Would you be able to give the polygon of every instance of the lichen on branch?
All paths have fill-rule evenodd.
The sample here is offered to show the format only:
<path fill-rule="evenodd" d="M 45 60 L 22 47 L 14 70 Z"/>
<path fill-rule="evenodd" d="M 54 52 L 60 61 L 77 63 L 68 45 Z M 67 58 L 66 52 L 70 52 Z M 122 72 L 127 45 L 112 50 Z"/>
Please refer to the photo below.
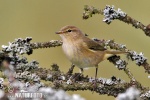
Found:
<path fill-rule="evenodd" d="M 103 9 L 99 9 L 92 6 L 85 5 L 84 7 L 83 18 L 83 19 L 87 19 L 91 17 L 93 16 L 91 15 L 98 14 L 104 15 L 104 17 L 103 21 L 107 23 L 108 24 L 110 24 L 113 20 L 117 19 L 128 24 L 130 24 L 134 27 L 138 29 L 138 28 L 142 30 L 144 30 L 142 31 L 146 34 L 144 35 L 150 36 L 150 25 L 145 25 L 143 24 L 139 21 L 138 21 L 131 17 L 129 15 L 122 11 L 121 10 L 119 7 L 117 11 L 116 9 L 115 11 L 114 6 L 106 5 L 107 6 Z"/>
<path fill-rule="evenodd" d="M 41 88 L 45 88 L 62 89 L 66 91 L 88 90 L 93 91 L 102 95 L 105 94 L 112 96 L 117 97 L 118 94 L 121 93 L 125 92 L 129 87 L 133 87 L 137 88 L 140 92 L 141 98 L 145 98 L 148 99 L 147 95 L 143 95 L 149 91 L 149 88 L 143 86 L 136 80 L 131 72 L 127 66 L 128 65 L 126 61 L 122 60 L 120 56 L 113 56 L 107 59 L 118 68 L 118 70 L 122 70 L 126 73 L 130 80 L 130 82 L 128 83 L 121 79 L 114 76 L 108 79 L 106 78 L 98 78 L 96 79 L 97 83 L 96 82 L 97 86 L 96 89 L 93 89 L 94 85 L 95 78 L 94 78 L 87 76 L 82 75 L 84 74 L 78 73 L 73 73 L 74 65 L 71 65 L 71 67 L 68 72 L 65 73 L 60 70 L 58 65 L 57 64 L 53 64 L 50 69 L 43 68 L 39 67 L 39 63 L 38 62 L 34 60 L 30 62 L 28 61 L 26 57 L 23 56 L 23 54 L 32 54 L 34 49 L 47 48 L 60 46 L 62 45 L 62 41 L 58 40 L 53 40 L 49 42 L 37 43 L 33 43 L 31 42 L 32 38 L 28 37 L 25 39 L 23 39 L 19 38 L 14 40 L 16 41 L 9 43 L 8 47 L 4 45 L 2 47 L 2 51 L 0 51 L 0 59 L 1 69 L 9 80 L 9 84 L 5 85 L 3 83 L 3 78 L 1 82 L 0 82 L 2 90 L 8 92 L 10 83 L 15 86 L 12 87 L 18 91 L 28 91 L 28 92 L 32 90 L 34 92 L 41 89 Z M 136 61 L 137 66 L 144 66 L 145 70 L 149 73 L 149 65 L 147 62 L 147 58 L 143 56 L 143 54 L 142 53 L 138 54 L 134 51 L 128 50 L 126 46 L 125 45 L 116 43 L 114 40 L 102 40 L 94 38 L 92 39 L 102 46 L 107 49 L 115 49 L 117 50 L 129 52 L 128 56 L 131 60 Z M 45 84 L 40 81 L 44 80 L 48 82 L 48 84 Z M 23 85 L 16 86 L 15 84 L 19 84 L 18 83 Z"/>

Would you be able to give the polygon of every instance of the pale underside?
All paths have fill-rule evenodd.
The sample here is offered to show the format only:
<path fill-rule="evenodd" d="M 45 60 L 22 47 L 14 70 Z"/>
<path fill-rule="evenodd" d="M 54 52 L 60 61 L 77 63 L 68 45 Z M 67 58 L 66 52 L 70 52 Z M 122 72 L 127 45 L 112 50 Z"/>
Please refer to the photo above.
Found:
<path fill-rule="evenodd" d="M 107 58 L 113 55 L 111 54 L 105 54 L 104 51 L 96 50 L 98 51 L 90 49 L 89 49 L 84 42 L 75 43 L 71 43 L 71 41 L 62 41 L 65 42 L 62 47 L 65 54 L 70 61 L 78 67 L 81 68 L 93 67 L 97 67 L 100 62 L 106 59 L 103 58 Z"/>

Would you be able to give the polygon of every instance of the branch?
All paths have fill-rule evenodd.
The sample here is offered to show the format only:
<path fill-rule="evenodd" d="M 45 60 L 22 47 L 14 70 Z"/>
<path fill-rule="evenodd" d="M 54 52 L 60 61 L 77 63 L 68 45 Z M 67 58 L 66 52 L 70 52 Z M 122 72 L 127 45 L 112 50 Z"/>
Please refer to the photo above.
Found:
<path fill-rule="evenodd" d="M 52 40 L 49 42 L 37 43 L 33 43 L 29 42 L 33 39 L 30 37 L 25 38 L 27 39 L 20 39 L 22 38 L 15 39 L 15 41 L 11 43 L 9 43 L 9 46 L 2 45 L 3 50 L 1 51 L 5 52 L 4 56 L 5 55 L 7 54 L 5 53 L 14 53 L 10 55 L 16 55 L 16 53 L 19 54 L 28 54 L 28 55 L 32 54 L 33 50 L 33 49 L 46 48 L 61 46 L 62 45 L 62 41 L 58 40 Z M 119 44 L 117 43 L 113 40 L 101 40 L 94 38 L 93 39 L 93 40 L 100 44 L 102 46 L 107 49 L 113 49 L 123 51 L 127 51 L 131 53 L 127 56 L 133 61 L 136 61 L 136 64 L 139 66 L 143 66 L 145 70 L 149 75 L 150 73 L 150 66 L 148 62 L 147 61 L 146 57 L 143 56 L 143 53 L 138 54 L 137 52 L 133 51 L 127 49 L 125 45 Z M 118 63 L 117 66 L 122 67 L 126 66 L 127 63 L 123 61 L 120 62 L 119 59 L 115 60 L 119 62 Z M 3 54 L 2 52 L 1 55 L 3 55 Z M 13 63 L 15 63 L 14 61 Z M 116 66 L 116 63 L 115 64 Z"/>
<path fill-rule="evenodd" d="M 95 79 L 93 78 L 87 77 L 89 76 L 84 76 L 79 73 L 70 74 L 66 73 L 66 74 L 62 72 L 59 70 L 59 66 L 55 64 L 51 65 L 52 69 L 38 68 L 37 68 L 31 71 L 33 72 L 27 71 L 22 71 L 18 70 L 15 78 L 18 80 L 26 80 L 27 82 L 31 82 L 31 81 L 36 83 L 38 81 L 31 78 L 33 74 L 37 75 L 40 79 L 45 80 L 49 83 L 45 85 L 56 89 L 62 89 L 66 91 L 70 91 L 85 90 L 95 91 L 97 93 L 102 94 L 100 95 L 106 94 L 110 96 L 114 96 L 115 97 L 120 93 L 126 92 L 125 91 L 125 90 L 132 86 L 138 88 L 136 89 L 140 90 L 141 94 L 144 93 L 150 89 L 145 87 L 141 86 L 142 85 L 136 82 L 137 81 L 132 81 L 132 80 L 128 83 L 124 81 L 119 78 L 117 78 L 113 76 L 109 79 L 103 78 L 98 78 L 97 81 L 97 85 L 96 89 L 93 90 L 94 82 Z"/>
<path fill-rule="evenodd" d="M 33 61 L 29 62 L 28 63 L 27 58 L 19 55 L 26 54 L 32 54 L 32 53 L 34 49 L 52 47 L 61 46 L 62 42 L 58 40 L 53 40 L 49 42 L 37 43 L 31 43 L 32 38 L 28 37 L 29 38 L 23 39 L 20 38 L 11 43 L 10 42 L 8 46 L 3 45 L 2 47 L 3 47 L 2 51 L 0 51 L 0 63 L 4 72 L 4 73 L 8 79 L 12 83 L 16 82 L 16 80 L 18 80 L 24 84 L 28 84 L 24 87 L 28 88 L 34 86 L 38 88 L 38 89 L 42 87 L 51 87 L 55 89 L 63 89 L 67 91 L 86 90 L 94 91 L 97 93 L 101 94 L 105 94 L 116 97 L 119 93 L 123 93 L 124 92 L 130 87 L 136 87 L 141 93 L 142 97 L 140 98 L 144 98 L 148 99 L 149 97 L 143 95 L 149 91 L 150 89 L 147 87 L 142 86 L 134 77 L 132 73 L 130 72 L 129 68 L 126 67 L 127 65 L 126 61 L 122 60 L 119 56 L 113 56 L 107 59 L 112 63 L 120 70 L 124 70 L 124 71 L 128 76 L 130 78 L 130 82 L 129 83 L 122 80 L 113 76 L 109 79 L 104 78 L 100 78 L 96 79 L 97 81 L 97 86 L 95 90 L 94 87 L 94 83 L 95 79 L 87 76 L 85 76 L 80 73 L 73 73 L 74 66 L 73 64 L 67 73 L 62 72 L 59 70 L 59 66 L 57 64 L 53 64 L 51 69 L 39 68 L 38 61 Z M 92 39 L 95 41 L 105 48 L 108 49 L 110 48 L 122 51 L 126 51 L 130 52 L 128 56 L 128 57 L 134 61 L 136 61 L 137 66 L 147 66 L 145 70 L 149 73 L 149 67 L 147 61 L 147 60 L 143 55 L 142 53 L 138 54 L 134 51 L 128 50 L 125 45 L 119 44 L 115 42 L 112 40 L 106 40 Z M 44 80 L 48 82 L 48 84 L 45 84 L 41 83 L 41 80 Z M 7 85 L 5 88 L 5 85 L 3 89 L 7 88 Z M 31 89 L 27 89 L 28 92 Z M 34 93 L 36 89 L 34 89 Z"/>
<path fill-rule="evenodd" d="M 113 21 L 111 20 L 117 19 L 126 23 L 130 24 L 134 27 L 138 29 L 138 28 L 142 30 L 144 30 L 142 31 L 146 34 L 144 35 L 150 36 L 150 24 L 146 26 L 140 22 L 129 16 L 125 13 L 122 11 L 121 10 L 119 7 L 118 10 L 115 10 L 113 5 L 112 7 L 108 5 L 103 9 L 98 9 L 94 7 L 86 5 L 84 6 L 83 19 L 87 19 L 91 17 L 92 17 L 92 15 L 96 14 L 100 14 L 105 16 L 106 17 L 102 20 L 108 24 L 109 24 Z"/>

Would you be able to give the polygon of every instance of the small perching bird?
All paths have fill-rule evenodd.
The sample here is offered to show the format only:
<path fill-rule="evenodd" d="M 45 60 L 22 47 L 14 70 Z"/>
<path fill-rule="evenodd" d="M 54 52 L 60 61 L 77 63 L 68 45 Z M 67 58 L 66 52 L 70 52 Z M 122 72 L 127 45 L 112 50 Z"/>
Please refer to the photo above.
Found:
<path fill-rule="evenodd" d="M 61 29 L 61 30 L 55 33 L 58 34 L 59 34 L 62 39 L 63 43 L 62 47 L 65 54 L 70 61 L 74 64 L 81 69 L 91 67 L 96 67 L 95 79 L 97 78 L 98 64 L 102 61 L 114 55 L 119 54 L 123 54 L 128 53 L 128 52 L 112 50 L 108 50 L 103 47 L 95 41 L 93 40 L 92 40 L 83 34 L 81 30 L 74 26 L 66 26 L 62 28 Z"/>

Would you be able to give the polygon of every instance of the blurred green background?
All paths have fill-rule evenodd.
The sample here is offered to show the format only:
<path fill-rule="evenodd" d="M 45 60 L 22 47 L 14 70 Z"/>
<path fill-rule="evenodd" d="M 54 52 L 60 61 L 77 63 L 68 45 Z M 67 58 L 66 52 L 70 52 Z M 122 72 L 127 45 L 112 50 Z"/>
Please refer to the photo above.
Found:
<path fill-rule="evenodd" d="M 69 0 L 0 0 L 0 45 L 7 45 L 9 41 L 13 41 L 16 38 L 24 38 L 28 36 L 33 37 L 33 42 L 42 42 L 49 41 L 53 39 L 60 39 L 60 37 L 54 33 L 62 27 L 66 25 L 74 25 L 80 28 L 83 32 L 88 34 L 90 38 L 95 37 L 102 39 L 115 39 L 115 41 L 122 44 L 126 44 L 129 49 L 134 50 L 138 52 L 143 52 L 147 58 L 150 58 L 150 52 L 149 54 L 150 49 L 149 45 L 150 41 L 150 38 L 146 36 L 141 30 L 133 28 L 132 26 L 124 23 L 117 20 L 113 21 L 110 25 L 108 25 L 102 21 L 103 17 L 102 15 L 96 15 L 91 18 L 87 20 L 82 20 L 82 14 L 84 5 L 91 5 L 100 8 L 104 8 L 107 4 L 111 5 L 115 5 L 116 8 L 120 8 L 132 17 L 140 21 L 146 25 L 150 23 L 150 11 L 149 13 L 150 7 L 150 1 L 146 0 L 132 0 L 128 1 L 124 0 L 73 0 L 75 1 Z M 57 63 L 60 67 L 65 73 L 69 68 L 71 64 L 66 58 L 60 46 L 56 48 L 52 48 L 35 50 L 32 55 L 28 56 L 29 60 L 30 61 L 34 59 L 40 62 L 40 66 L 49 68 L 52 63 Z M 129 81 L 128 77 L 121 71 L 120 71 L 107 61 L 103 61 L 99 66 L 98 77 L 104 77 L 109 78 L 113 75 L 121 78 L 127 81 Z M 147 78 L 148 74 L 145 74 L 143 68 L 136 66 L 134 62 L 128 61 L 129 65 L 128 66 L 133 73 L 137 80 L 141 82 L 145 86 L 150 86 L 150 79 Z M 70 94 L 74 93 L 79 94 L 84 97 L 88 100 L 94 99 L 95 100 L 105 99 L 110 100 L 114 100 L 114 97 L 109 97 L 105 95 L 100 95 L 96 93 L 92 94 L 92 92 L 88 91 L 79 91 L 75 92 L 69 92 Z M 84 74 L 94 77 L 95 72 L 95 68 L 91 68 L 88 70 L 84 70 Z M 74 72 L 78 72 L 79 70 L 77 67 Z"/>

